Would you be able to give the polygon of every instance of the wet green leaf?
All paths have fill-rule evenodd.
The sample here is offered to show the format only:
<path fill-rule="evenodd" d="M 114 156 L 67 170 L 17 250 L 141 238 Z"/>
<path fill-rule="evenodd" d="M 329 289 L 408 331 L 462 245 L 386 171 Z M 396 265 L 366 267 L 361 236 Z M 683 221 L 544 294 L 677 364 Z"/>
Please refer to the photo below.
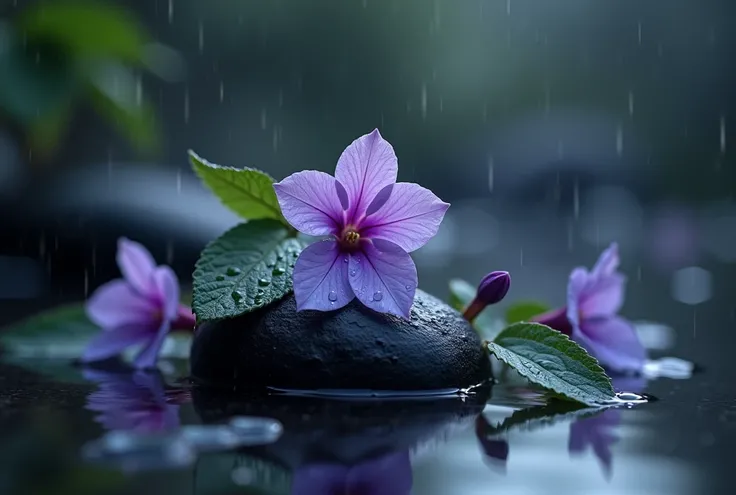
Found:
<path fill-rule="evenodd" d="M 121 59 L 130 62 L 139 62 L 143 51 L 143 47 L 148 38 L 141 24 L 125 9 L 111 2 L 83 0 L 51 0 L 35 4 L 21 15 L 18 21 L 18 28 L 25 33 L 30 42 L 50 42 L 64 46 L 75 56 L 109 58 Z"/>
<path fill-rule="evenodd" d="M 615 394 L 611 381 L 596 359 L 587 353 L 583 348 L 563 334 L 539 323 L 515 323 L 503 330 L 494 340 L 488 344 L 488 348 L 496 357 L 510 366 L 527 379 L 548 389 L 560 396 L 588 405 L 599 405 L 613 399 Z"/>
<path fill-rule="evenodd" d="M 193 309 L 199 321 L 215 320 L 232 317 L 258 309 L 280 299 L 293 290 L 292 277 L 294 264 L 305 244 L 303 240 L 291 237 L 290 232 L 279 222 L 269 219 L 261 219 L 238 225 L 206 246 L 195 266 L 193 277 Z"/>
<path fill-rule="evenodd" d="M 241 169 L 213 164 L 202 158 L 190 149 L 189 156 L 193 169 L 210 190 L 220 199 L 222 203 L 243 218 L 249 220 L 268 218 L 274 219 L 289 227 L 281 212 L 273 186 L 274 179 L 264 172 L 250 168 Z"/>
<path fill-rule="evenodd" d="M 513 304 L 507 308 L 505 315 L 507 324 L 511 324 L 524 321 L 528 321 L 535 316 L 541 315 L 551 309 L 549 306 L 543 303 L 535 301 L 522 301 Z"/>
<path fill-rule="evenodd" d="M 453 279 L 449 282 L 450 296 L 449 305 L 461 313 L 471 303 L 476 294 L 476 288 L 467 282 L 461 279 Z M 473 323 L 473 326 L 482 337 L 489 340 L 503 328 L 502 322 L 494 316 L 490 307 L 483 310 L 476 318 Z"/>

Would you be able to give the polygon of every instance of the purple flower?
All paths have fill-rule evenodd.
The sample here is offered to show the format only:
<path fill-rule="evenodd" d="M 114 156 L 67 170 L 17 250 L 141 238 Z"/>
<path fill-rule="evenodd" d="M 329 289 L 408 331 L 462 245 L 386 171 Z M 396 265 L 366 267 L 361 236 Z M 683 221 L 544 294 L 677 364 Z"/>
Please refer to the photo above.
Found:
<path fill-rule="evenodd" d="M 168 333 L 172 330 L 182 329 L 193 330 L 195 321 L 190 308 L 179 304 L 179 287 L 175 273 L 168 266 L 157 266 L 150 253 L 141 244 L 122 238 L 118 242 L 117 262 L 124 279 L 113 280 L 99 287 L 86 303 L 86 313 L 91 321 L 102 328 L 101 334 L 89 344 L 81 358 L 83 362 L 103 360 L 119 354 L 129 346 L 142 345 L 142 349 L 135 359 L 134 366 L 139 369 L 155 367 L 158 355 Z"/>
<path fill-rule="evenodd" d="M 139 433 L 152 433 L 179 428 L 179 406 L 170 404 L 166 400 L 164 387 L 159 375 L 139 371 L 131 375 L 127 374 L 109 373 L 85 369 L 84 374 L 86 379 L 98 383 L 98 390 L 88 396 L 86 408 L 97 413 L 95 420 L 109 431 L 124 430 Z"/>
<path fill-rule="evenodd" d="M 476 296 L 464 311 L 463 315 L 465 319 L 471 322 L 489 305 L 495 304 L 504 299 L 510 287 L 510 276 L 508 272 L 502 271 L 495 271 L 486 275 L 479 284 Z"/>
<path fill-rule="evenodd" d="M 569 335 L 592 355 L 596 357 L 603 366 L 615 372 L 640 371 L 646 359 L 646 353 L 632 325 L 616 314 L 623 305 L 625 277 L 617 271 L 619 263 L 618 246 L 614 243 L 602 253 L 593 269 L 589 272 L 583 267 L 574 268 L 569 278 L 566 308 L 535 317 L 534 321 L 540 322 Z"/>
<path fill-rule="evenodd" d="M 397 452 L 350 467 L 334 464 L 314 464 L 301 467 L 294 472 L 291 491 L 293 495 L 409 495 L 413 484 L 412 469 L 408 452 Z"/>
<path fill-rule="evenodd" d="M 310 236 L 331 236 L 329 240 L 313 243 L 302 252 L 295 265 L 293 278 L 297 310 L 313 309 L 323 311 L 338 309 L 346 305 L 355 297 L 371 309 L 409 318 L 417 284 L 417 269 L 408 253 L 419 248 L 435 235 L 449 205 L 443 202 L 429 190 L 412 183 L 396 183 L 398 164 L 393 148 L 376 130 L 357 139 L 345 149 L 338 161 L 334 177 L 320 171 L 302 171 L 294 174 L 273 185 L 284 216 L 295 229 Z"/>

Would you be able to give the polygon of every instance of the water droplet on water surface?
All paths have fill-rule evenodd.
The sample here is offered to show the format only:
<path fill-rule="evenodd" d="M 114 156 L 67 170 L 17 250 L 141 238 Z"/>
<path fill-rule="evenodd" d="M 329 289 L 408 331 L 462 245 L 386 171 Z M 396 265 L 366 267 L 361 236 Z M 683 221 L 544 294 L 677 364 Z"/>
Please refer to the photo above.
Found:
<path fill-rule="evenodd" d="M 328 295 L 328 300 L 333 303 L 337 301 L 337 293 L 334 291 L 330 291 Z"/>
<path fill-rule="evenodd" d="M 373 295 L 373 300 L 376 301 L 381 301 L 383 297 L 383 295 L 381 291 L 375 291 Z"/>
<path fill-rule="evenodd" d="M 270 281 L 268 279 L 264 278 L 260 278 L 258 281 L 258 285 L 262 286 L 264 287 L 269 285 L 270 283 Z"/>
<path fill-rule="evenodd" d="M 234 267 L 229 267 L 226 272 L 228 276 L 236 276 L 240 274 L 241 272 L 242 271 L 238 268 Z"/>

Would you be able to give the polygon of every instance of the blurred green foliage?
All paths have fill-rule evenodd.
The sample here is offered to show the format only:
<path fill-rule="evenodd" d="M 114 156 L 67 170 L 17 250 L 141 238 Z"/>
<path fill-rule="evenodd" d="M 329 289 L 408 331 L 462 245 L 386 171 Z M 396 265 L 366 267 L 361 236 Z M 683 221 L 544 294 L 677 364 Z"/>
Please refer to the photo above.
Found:
<path fill-rule="evenodd" d="M 112 124 L 141 152 L 148 154 L 158 151 L 159 131 L 153 109 L 142 93 L 141 73 L 147 70 L 146 52 L 151 45 L 150 38 L 144 29 L 130 13 L 117 6 L 101 1 L 56 0 L 36 3 L 18 15 L 10 22 L 0 21 L 0 115 L 11 124 L 20 127 L 31 150 L 46 156 L 56 150 L 78 104 L 87 103 Z"/>

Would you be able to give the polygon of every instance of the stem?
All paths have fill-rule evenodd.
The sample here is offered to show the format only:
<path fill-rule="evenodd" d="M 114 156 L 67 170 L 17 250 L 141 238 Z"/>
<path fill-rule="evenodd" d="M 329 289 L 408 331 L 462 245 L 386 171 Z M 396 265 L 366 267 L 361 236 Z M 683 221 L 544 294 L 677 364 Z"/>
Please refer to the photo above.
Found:
<path fill-rule="evenodd" d="M 476 297 L 467 307 L 463 312 L 463 316 L 468 322 L 472 323 L 476 318 L 485 308 L 486 304 L 480 301 Z"/>

